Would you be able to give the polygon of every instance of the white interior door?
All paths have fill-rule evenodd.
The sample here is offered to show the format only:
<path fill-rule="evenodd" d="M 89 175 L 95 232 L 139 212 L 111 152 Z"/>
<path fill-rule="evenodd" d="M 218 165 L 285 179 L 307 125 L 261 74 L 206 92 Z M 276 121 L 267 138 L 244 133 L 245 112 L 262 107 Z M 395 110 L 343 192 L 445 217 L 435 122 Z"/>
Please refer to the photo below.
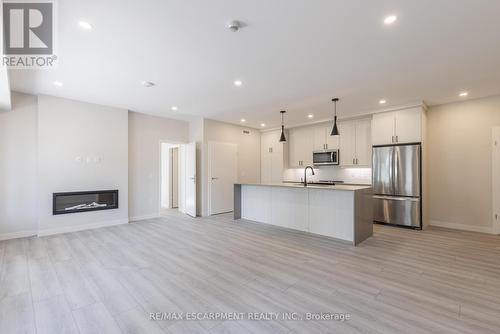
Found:
<path fill-rule="evenodd" d="M 209 157 L 208 161 L 209 167 L 208 179 L 209 193 L 209 215 L 224 213 L 233 211 L 234 185 L 237 181 L 237 145 L 228 143 L 208 142 Z"/>
<path fill-rule="evenodd" d="M 495 127 L 497 128 L 493 128 L 492 139 L 492 181 L 493 201 L 492 205 L 493 209 L 493 225 L 495 234 L 500 234 L 500 127 Z"/>
<path fill-rule="evenodd" d="M 185 212 L 192 217 L 196 217 L 196 184 L 197 180 L 196 169 L 196 144 L 197 143 L 193 142 L 185 145 L 185 161 L 186 171 L 185 175 L 186 179 L 185 184 Z"/>

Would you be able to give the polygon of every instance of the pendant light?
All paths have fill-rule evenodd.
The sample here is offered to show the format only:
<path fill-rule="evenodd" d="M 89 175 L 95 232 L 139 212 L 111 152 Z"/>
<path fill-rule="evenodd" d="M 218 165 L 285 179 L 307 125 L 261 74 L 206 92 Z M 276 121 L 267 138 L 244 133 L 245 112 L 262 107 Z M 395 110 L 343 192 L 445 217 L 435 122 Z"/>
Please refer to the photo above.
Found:
<path fill-rule="evenodd" d="M 333 127 L 331 132 L 331 136 L 339 136 L 340 134 L 338 130 L 337 123 L 337 103 L 339 100 L 339 98 L 333 98 L 332 100 L 334 103 L 334 122 Z"/>
<path fill-rule="evenodd" d="M 284 113 L 285 115 L 286 111 L 280 111 L 281 115 L 281 131 L 280 142 L 286 142 L 286 139 L 284 131 Z"/>

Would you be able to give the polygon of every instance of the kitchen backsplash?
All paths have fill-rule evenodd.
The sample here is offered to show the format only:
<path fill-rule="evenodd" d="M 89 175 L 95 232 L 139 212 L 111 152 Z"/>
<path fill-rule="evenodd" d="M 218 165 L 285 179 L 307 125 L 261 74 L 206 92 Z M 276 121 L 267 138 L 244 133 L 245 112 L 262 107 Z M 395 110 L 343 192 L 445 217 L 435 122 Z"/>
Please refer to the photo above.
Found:
<path fill-rule="evenodd" d="M 361 184 L 371 184 L 372 180 L 372 172 L 371 168 L 345 168 L 329 166 L 324 166 L 326 167 L 314 168 L 315 174 L 313 177 L 308 169 L 307 176 L 308 181 L 330 180 L 343 181 L 346 183 Z M 284 173 L 284 181 L 298 182 L 302 181 L 304 174 L 304 168 L 298 169 L 286 169 Z"/>

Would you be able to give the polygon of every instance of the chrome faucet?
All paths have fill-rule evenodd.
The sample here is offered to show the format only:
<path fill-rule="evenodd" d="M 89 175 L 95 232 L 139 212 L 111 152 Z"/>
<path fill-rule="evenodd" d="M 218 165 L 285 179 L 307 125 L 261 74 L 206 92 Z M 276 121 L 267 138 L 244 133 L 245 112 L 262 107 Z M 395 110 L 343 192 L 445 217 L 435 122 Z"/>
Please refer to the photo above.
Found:
<path fill-rule="evenodd" d="M 304 187 L 307 187 L 307 169 L 311 169 L 312 173 L 312 175 L 316 175 L 315 174 L 313 167 L 309 166 L 307 166 L 306 168 L 305 166 L 304 173 Z"/>

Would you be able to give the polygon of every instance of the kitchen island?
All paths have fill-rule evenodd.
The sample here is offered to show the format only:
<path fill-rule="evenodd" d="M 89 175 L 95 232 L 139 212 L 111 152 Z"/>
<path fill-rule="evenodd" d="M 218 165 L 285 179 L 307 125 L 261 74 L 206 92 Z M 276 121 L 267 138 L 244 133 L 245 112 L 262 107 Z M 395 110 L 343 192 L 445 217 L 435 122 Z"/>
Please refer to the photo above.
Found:
<path fill-rule="evenodd" d="M 234 185 L 234 219 L 242 219 L 279 226 L 329 237 L 349 242 L 356 246 L 371 236 L 373 232 L 372 186 L 342 185 L 309 185 L 305 187 L 301 184 L 288 183 L 266 184 L 256 184 L 246 183 Z"/>

